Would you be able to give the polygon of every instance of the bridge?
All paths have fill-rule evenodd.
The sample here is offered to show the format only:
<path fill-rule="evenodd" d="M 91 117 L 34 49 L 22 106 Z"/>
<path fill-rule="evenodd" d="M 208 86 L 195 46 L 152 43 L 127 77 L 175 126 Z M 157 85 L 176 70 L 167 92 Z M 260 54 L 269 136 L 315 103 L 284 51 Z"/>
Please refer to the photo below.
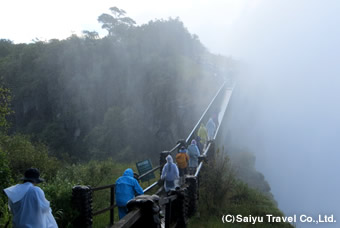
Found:
<path fill-rule="evenodd" d="M 139 180 L 151 173 L 158 170 L 162 173 L 162 169 L 166 162 L 166 156 L 170 155 L 174 156 L 176 151 L 183 145 L 188 145 L 195 137 L 201 123 L 206 123 L 213 113 L 218 110 L 218 123 L 213 139 L 208 142 L 199 158 L 199 164 L 194 175 L 186 175 L 184 184 L 167 194 L 164 191 L 162 181 L 158 180 L 153 183 L 144 189 L 144 195 L 137 197 L 128 204 L 129 212 L 125 217 L 115 223 L 114 220 L 115 197 L 114 192 L 115 188 L 115 184 L 93 188 L 89 186 L 75 186 L 72 190 L 72 203 L 79 214 L 77 218 L 73 223 L 75 227 L 92 227 L 92 221 L 93 217 L 109 211 L 110 215 L 109 227 L 114 228 L 141 227 L 186 227 L 187 221 L 196 213 L 199 197 L 199 193 L 200 177 L 201 171 L 209 160 L 214 158 L 214 154 L 217 147 L 222 144 L 223 136 L 223 130 L 221 129 L 225 120 L 225 115 L 233 90 L 227 86 L 225 81 L 215 95 L 185 140 L 180 140 L 171 150 L 160 152 L 160 164 L 151 170 L 138 177 Z M 101 210 L 94 212 L 92 210 L 93 192 L 102 190 L 110 188 L 110 206 Z M 148 196 L 152 191 L 154 194 Z"/>

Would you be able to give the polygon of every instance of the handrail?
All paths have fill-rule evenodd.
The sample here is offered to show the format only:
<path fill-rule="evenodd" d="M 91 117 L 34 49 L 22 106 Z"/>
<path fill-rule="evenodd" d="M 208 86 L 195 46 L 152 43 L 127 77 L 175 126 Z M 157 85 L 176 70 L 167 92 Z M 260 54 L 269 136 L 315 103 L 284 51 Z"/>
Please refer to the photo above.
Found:
<path fill-rule="evenodd" d="M 111 184 L 111 185 L 102 186 L 94 188 L 91 188 L 91 190 L 92 192 L 102 190 L 109 188 L 110 188 L 110 206 L 106 208 L 100 210 L 92 213 L 92 216 L 95 216 L 103 213 L 107 211 L 110 211 L 110 225 L 113 225 L 114 223 L 114 208 L 117 206 L 114 204 L 115 198 L 115 194 L 114 192 L 115 188 L 115 184 Z"/>
<path fill-rule="evenodd" d="M 179 143 L 168 152 L 170 153 L 174 152 L 177 148 L 178 149 L 181 144 L 182 143 Z"/>
<path fill-rule="evenodd" d="M 217 97 L 226 84 L 225 80 L 224 82 L 216 93 L 215 95 L 209 104 L 194 127 L 185 141 L 185 142 L 187 145 L 190 139 L 197 130 L 197 129 L 208 111 L 209 111 L 212 105 L 215 101 Z M 161 166 L 157 166 L 157 167 L 140 176 L 138 179 L 140 180 L 141 178 L 154 171 L 161 168 Z M 144 191 L 144 192 L 148 191 L 154 187 L 155 187 L 158 182 L 158 181 L 148 186 Z M 170 154 L 174 152 L 177 148 L 178 149 L 181 144 L 182 143 L 176 143 L 178 144 L 169 151 Z M 208 147 L 207 149 L 209 149 Z M 210 144 L 209 145 L 210 147 Z M 207 150 L 206 151 L 207 153 Z"/>
<path fill-rule="evenodd" d="M 226 84 L 226 82 L 224 82 L 217 92 L 212 100 L 206 109 L 201 116 L 199 120 L 196 124 L 193 129 L 189 135 L 186 140 L 186 143 L 188 143 L 190 139 L 195 132 L 202 121 L 206 114 L 209 110 L 211 106 L 214 102 L 216 98 L 220 93 L 220 92 L 222 89 Z"/>
<path fill-rule="evenodd" d="M 211 101 L 208 106 L 205 110 L 196 124 L 193 128 L 189 135 L 188 136 L 185 141 L 185 142 L 187 145 L 190 139 L 198 128 L 200 124 L 214 102 L 216 98 L 220 93 L 223 88 L 226 84 L 226 82 L 225 80 Z M 182 143 L 179 143 L 168 152 L 170 153 L 174 152 L 177 148 L 178 149 L 181 144 Z"/>
<path fill-rule="evenodd" d="M 177 199 L 177 196 L 168 197 L 170 196 L 162 198 L 160 198 L 159 203 L 159 204 L 165 206 L 165 225 L 164 223 L 165 228 L 170 227 L 172 210 L 171 201 Z M 206 116 L 207 113 L 225 85 L 225 83 L 223 83 L 223 84 L 216 94 L 213 99 L 210 103 L 191 132 L 190 133 L 185 142 L 187 144 L 196 131 L 200 124 Z M 208 141 L 207 145 L 202 154 L 203 157 L 206 157 L 209 152 L 209 151 L 214 150 L 214 141 L 215 141 L 223 121 L 222 120 L 216 129 L 213 139 L 214 140 Z M 132 225 L 140 218 L 132 217 L 128 217 L 131 219 L 124 221 L 126 222 L 119 223 L 125 225 L 127 224 Z M 222 100 L 221 107 L 223 107 L 224 108 L 220 111 L 222 112 L 222 116 L 224 117 L 227 105 L 228 104 L 229 100 Z M 194 175 L 196 179 L 197 178 L 203 166 L 205 160 L 204 160 L 199 163 L 199 164 Z M 144 192 L 146 192 L 158 185 L 158 181 L 145 188 Z M 167 152 L 171 154 L 173 152 L 177 149 L 178 149 L 181 144 L 182 143 L 177 143 L 177 145 L 169 151 Z M 156 194 L 159 194 L 162 188 L 160 188 L 157 192 Z M 118 228 L 124 227 L 122 226 L 114 226 Z M 161 168 L 159 167 L 161 166 L 154 168 L 155 169 Z M 223 103 L 224 104 L 226 104 L 225 108 Z M 224 101 L 228 102 L 224 103 Z M 186 187 L 190 187 L 190 185 Z M 148 173 L 144 174 L 147 175 Z M 193 182 L 188 182 L 191 183 Z M 129 227 L 131 226 L 126 226 Z"/>
<path fill-rule="evenodd" d="M 185 141 L 185 142 L 187 145 L 190 139 L 194 134 L 197 130 L 199 126 L 206 114 L 210 109 L 212 105 L 215 101 L 218 96 L 226 84 L 225 80 L 218 90 L 213 98 L 206 109 L 205 110 L 196 124 Z M 152 172 L 161 168 L 161 166 L 158 166 L 153 169 L 142 175 L 138 178 L 139 180 L 143 177 Z M 173 153 L 176 149 L 178 149 L 181 144 L 182 143 L 177 143 L 169 152 L 169 154 Z M 146 188 L 144 191 L 145 193 L 145 190 L 148 191 L 154 187 L 159 182 L 155 182 Z"/>
<path fill-rule="evenodd" d="M 113 226 L 112 227 L 126 228 L 130 227 L 142 216 L 141 209 L 136 209 L 127 214 L 125 217 L 120 220 Z"/>
<path fill-rule="evenodd" d="M 139 176 L 138 179 L 139 180 L 140 180 L 147 175 L 157 170 L 158 168 L 159 170 L 161 166 L 158 166 L 154 168 Z"/>
<path fill-rule="evenodd" d="M 202 160 L 197 168 L 194 176 L 197 177 L 203 165 L 203 161 Z M 211 142 L 209 142 L 203 154 L 201 155 L 206 156 L 207 154 L 207 153 L 209 150 L 211 146 Z M 214 138 L 215 140 L 215 137 Z"/>
<path fill-rule="evenodd" d="M 218 96 L 222 94 L 221 91 L 225 87 L 226 83 L 225 81 L 218 90 L 213 98 L 199 119 L 186 139 L 184 143 L 188 144 L 190 140 L 198 129 L 201 123 L 217 99 Z M 95 188 L 92 188 L 92 191 L 102 190 L 107 188 L 111 188 L 111 203 L 110 207 L 103 209 L 92 214 L 94 216 L 102 213 L 106 211 L 111 210 L 110 219 L 110 224 L 113 225 L 113 210 L 116 206 L 113 201 L 114 201 L 114 191 L 115 184 L 110 184 L 112 185 L 103 186 Z M 141 215 L 139 210 L 135 213 L 129 214 L 122 220 L 131 220 L 131 221 L 124 221 L 128 223 L 121 221 L 116 224 L 124 224 L 131 223 L 133 219 L 133 221 L 137 221 Z M 162 165 L 160 165 L 150 170 L 138 177 L 138 180 L 142 179 L 142 178 L 151 173 L 159 169 L 161 169 Z M 149 191 L 158 185 L 159 181 L 157 181 L 152 184 L 144 189 L 144 193 Z M 212 145 L 212 142 L 209 141 L 207 146 L 204 151 L 202 155 L 206 156 Z M 198 176 L 203 165 L 203 161 L 202 160 L 197 168 L 194 176 L 196 177 Z M 177 143 L 168 153 L 170 154 L 172 153 L 181 146 L 181 143 Z M 219 129 L 220 125 L 219 125 L 216 130 L 213 140 L 215 140 L 217 133 Z M 162 188 L 161 186 L 156 194 L 159 194 Z"/>
<path fill-rule="evenodd" d="M 194 176 L 196 177 L 198 176 L 203 165 L 203 161 L 201 161 L 197 168 Z M 219 131 L 222 123 L 220 123 L 217 128 L 214 135 L 213 140 L 215 141 L 217 134 Z M 209 143 L 208 144 L 208 145 L 203 154 L 203 156 L 206 156 L 211 146 L 211 142 Z M 226 110 L 227 106 L 226 106 L 224 110 L 223 116 Z M 228 99 L 227 104 L 229 101 Z"/>
<path fill-rule="evenodd" d="M 158 184 L 158 181 L 155 182 L 143 190 L 144 192 L 145 193 L 152 189 L 154 187 Z"/>
<path fill-rule="evenodd" d="M 94 188 L 91 188 L 92 191 L 96 191 L 101 190 L 108 188 L 114 187 L 115 185 L 116 184 L 112 184 L 110 185 L 102 186 Z"/>
<path fill-rule="evenodd" d="M 118 205 L 115 204 L 111 206 L 106 208 L 93 213 L 92 212 L 92 216 L 95 216 L 103 213 L 116 207 Z"/>

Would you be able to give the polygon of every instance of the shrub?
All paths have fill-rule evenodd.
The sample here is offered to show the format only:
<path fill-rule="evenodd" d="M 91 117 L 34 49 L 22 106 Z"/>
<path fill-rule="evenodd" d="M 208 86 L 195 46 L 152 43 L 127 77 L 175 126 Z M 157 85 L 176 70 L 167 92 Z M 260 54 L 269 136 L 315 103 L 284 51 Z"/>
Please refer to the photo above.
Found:
<path fill-rule="evenodd" d="M 6 153 L 0 148 L 0 191 L 1 189 L 0 196 L 0 227 L 5 227 L 5 225 L 10 219 L 10 212 L 9 212 L 7 204 L 8 204 L 6 195 L 4 194 L 3 189 L 13 184 L 13 181 L 11 177 L 11 173 L 10 169 L 8 165 L 8 161 Z"/>
<path fill-rule="evenodd" d="M 195 217 L 190 220 L 189 227 L 256 227 L 294 227 L 288 223 L 278 223 L 272 224 L 268 222 L 252 224 L 250 223 L 243 223 L 223 224 L 221 221 L 221 216 L 227 214 L 249 216 L 261 216 L 265 217 L 268 213 L 274 216 L 285 216 L 277 207 L 274 200 L 273 200 L 256 189 L 250 187 L 245 183 L 237 179 L 228 158 L 225 153 L 220 153 L 217 151 L 215 158 L 208 163 L 201 174 L 199 207 L 200 217 Z M 244 169 L 248 167 L 240 167 Z"/>
<path fill-rule="evenodd" d="M 56 172 L 59 168 L 60 164 L 57 159 L 48 155 L 47 147 L 40 143 L 32 144 L 28 136 L 20 135 L 9 136 L 5 135 L 0 135 L 0 146 L 4 151 L 7 155 L 9 167 L 11 170 L 12 177 L 16 179 L 22 176 L 25 171 L 29 168 L 34 167 L 38 168 L 41 172 L 42 177 L 48 180 L 56 174 Z"/>
<path fill-rule="evenodd" d="M 234 176 L 229 164 L 229 158 L 224 154 L 217 151 L 214 158 L 211 159 L 205 166 L 201 175 L 200 188 L 200 202 L 203 202 L 200 209 L 204 214 L 207 213 L 207 215 L 218 212 L 224 204 L 228 195 L 233 187 L 235 182 Z"/>

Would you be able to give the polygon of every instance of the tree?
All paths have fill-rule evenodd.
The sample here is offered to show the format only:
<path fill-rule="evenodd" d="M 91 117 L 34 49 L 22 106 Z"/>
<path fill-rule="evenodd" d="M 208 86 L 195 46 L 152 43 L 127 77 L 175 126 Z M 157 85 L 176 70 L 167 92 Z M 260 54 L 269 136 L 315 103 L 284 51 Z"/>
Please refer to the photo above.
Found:
<path fill-rule="evenodd" d="M 99 36 L 98 32 L 94 31 L 83 30 L 82 33 L 83 33 L 84 37 L 89 39 L 94 40 L 99 38 Z"/>
<path fill-rule="evenodd" d="M 9 106 L 10 104 L 11 98 L 9 89 L 3 88 L 1 85 L 0 88 L 0 131 L 5 131 L 8 129 L 9 125 L 9 124 L 6 119 L 6 117 L 13 113 Z"/>
<path fill-rule="evenodd" d="M 109 34 L 108 35 L 115 38 L 120 39 L 120 35 L 125 33 L 130 27 L 133 27 L 136 22 L 132 19 L 129 17 L 125 17 L 126 12 L 123 10 L 116 7 L 111 7 L 110 10 L 112 15 L 106 14 L 101 14 L 98 18 L 98 22 L 103 23 L 102 28 L 107 30 Z"/>

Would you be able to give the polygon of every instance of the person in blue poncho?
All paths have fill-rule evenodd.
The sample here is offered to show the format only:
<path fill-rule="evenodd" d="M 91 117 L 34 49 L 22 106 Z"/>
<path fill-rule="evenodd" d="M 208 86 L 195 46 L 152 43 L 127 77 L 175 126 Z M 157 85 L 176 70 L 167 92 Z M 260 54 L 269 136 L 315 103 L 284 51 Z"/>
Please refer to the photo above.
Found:
<path fill-rule="evenodd" d="M 170 190 L 174 190 L 176 186 L 175 184 L 175 180 L 179 179 L 179 171 L 177 165 L 173 163 L 173 158 L 169 154 L 166 158 L 167 163 L 164 166 L 162 172 L 161 179 L 164 180 L 164 186 L 165 192 L 169 192 Z"/>
<path fill-rule="evenodd" d="M 116 204 L 118 207 L 119 217 L 120 219 L 124 217 L 127 213 L 128 211 L 126 206 L 128 201 L 134 198 L 136 194 L 137 195 L 141 195 L 144 194 L 143 190 L 136 179 L 134 177 L 133 171 L 130 167 L 124 171 L 124 172 L 123 176 L 119 177 L 116 182 L 115 190 L 116 200 Z"/>
<path fill-rule="evenodd" d="M 28 227 L 37 228 L 58 228 L 57 224 L 54 218 L 50 207 L 50 203 L 45 197 L 43 190 L 35 185 L 44 181 L 40 176 L 39 170 L 35 168 L 31 168 L 27 170 L 26 169 L 24 178 L 20 179 L 25 183 L 15 185 L 3 190 L 9 199 L 9 207 L 11 212 L 13 216 L 12 220 L 14 228 L 24 228 Z"/>
<path fill-rule="evenodd" d="M 191 143 L 188 147 L 188 152 L 187 152 L 189 156 L 189 172 L 192 176 L 194 174 L 198 165 L 198 157 L 200 156 L 200 152 L 197 146 L 196 140 L 193 139 Z"/>

